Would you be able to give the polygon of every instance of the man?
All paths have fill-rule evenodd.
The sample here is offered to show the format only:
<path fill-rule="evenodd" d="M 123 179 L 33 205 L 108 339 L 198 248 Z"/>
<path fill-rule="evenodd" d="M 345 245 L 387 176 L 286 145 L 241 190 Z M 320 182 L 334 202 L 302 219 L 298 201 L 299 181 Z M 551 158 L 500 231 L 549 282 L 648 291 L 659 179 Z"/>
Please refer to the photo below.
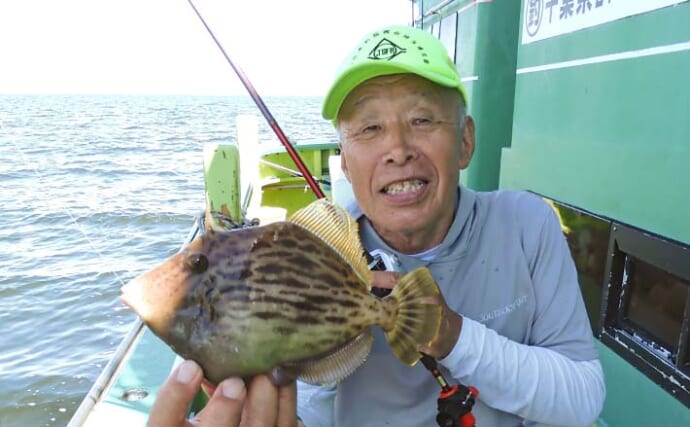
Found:
<path fill-rule="evenodd" d="M 443 292 L 443 320 L 437 339 L 420 350 L 436 358 L 448 381 L 474 385 L 480 393 L 473 410 L 478 425 L 495 426 L 538 425 L 590 425 L 600 413 L 605 393 L 603 375 L 579 289 L 575 268 L 555 213 L 541 199 L 527 193 L 506 191 L 478 193 L 458 185 L 460 170 L 468 166 L 474 150 L 474 121 L 466 115 L 467 97 L 455 67 L 441 43 L 427 32 L 409 27 L 394 26 L 368 34 L 348 57 L 324 102 L 323 115 L 335 124 L 339 134 L 343 172 L 351 183 L 356 203 L 347 207 L 358 220 L 362 242 L 367 250 L 383 250 L 397 258 L 404 272 L 427 265 Z M 411 368 L 398 361 L 377 329 L 374 348 L 364 365 L 334 388 L 316 388 L 299 384 L 299 415 L 307 426 L 428 426 L 435 425 L 439 385 L 420 363 Z M 216 390 L 207 411 L 243 413 L 243 425 L 266 416 L 267 425 L 295 425 L 295 392 L 292 386 L 277 389 L 258 376 L 246 391 L 233 379 L 239 398 L 223 400 L 223 393 Z M 153 420 L 175 399 L 171 398 L 178 382 L 170 377 L 152 413 Z M 393 273 L 375 275 L 374 286 L 393 287 L 397 276 Z M 189 401 L 197 384 L 193 382 L 184 397 Z M 210 416 L 202 414 L 202 425 L 213 425 Z M 195 381 L 202 381 L 197 367 Z"/>

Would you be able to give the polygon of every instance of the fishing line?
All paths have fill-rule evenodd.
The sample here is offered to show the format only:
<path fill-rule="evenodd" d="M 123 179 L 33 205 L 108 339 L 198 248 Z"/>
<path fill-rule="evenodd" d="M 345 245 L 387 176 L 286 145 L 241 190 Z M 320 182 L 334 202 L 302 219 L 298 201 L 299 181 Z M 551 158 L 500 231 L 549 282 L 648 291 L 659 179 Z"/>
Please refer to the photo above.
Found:
<path fill-rule="evenodd" d="M 290 156 L 311 189 L 317 198 L 326 198 L 321 189 L 288 139 L 249 80 L 240 68 L 231 59 L 194 4 L 192 0 L 188 0 L 188 2 L 226 60 L 233 69 L 247 90 L 262 114 Z"/>
<path fill-rule="evenodd" d="M 70 221 L 82 235 L 87 242 L 91 250 L 95 252 L 101 260 L 105 263 L 106 259 L 96 246 L 94 242 L 87 234 L 76 218 L 69 209 L 63 206 L 60 210 L 69 216 Z M 34 165 L 29 162 L 20 143 L 19 145 L 15 139 L 15 145 L 25 166 L 29 166 L 39 183 L 41 188 L 47 188 L 46 182 L 47 180 Z M 112 274 L 123 287 L 125 283 L 119 275 L 113 269 L 108 269 L 107 272 Z M 50 211 L 53 209 L 50 204 L 44 196 L 37 198 L 45 205 L 46 211 Z"/>
<path fill-rule="evenodd" d="M 303 175 L 297 171 L 285 166 L 264 159 L 260 159 L 259 162 L 266 165 L 279 171 L 284 172 L 296 177 L 303 177 Z M 328 180 L 315 177 L 314 178 L 316 181 L 325 185 L 331 186 L 331 182 Z"/>

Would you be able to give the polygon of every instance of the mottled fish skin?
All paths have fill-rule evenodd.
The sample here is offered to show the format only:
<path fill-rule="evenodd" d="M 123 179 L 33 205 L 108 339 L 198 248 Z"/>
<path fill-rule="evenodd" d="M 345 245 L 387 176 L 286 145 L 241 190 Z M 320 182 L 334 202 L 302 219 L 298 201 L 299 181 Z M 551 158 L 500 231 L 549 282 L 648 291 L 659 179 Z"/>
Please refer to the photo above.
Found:
<path fill-rule="evenodd" d="M 388 331 L 394 327 L 397 305 L 395 298 L 379 299 L 368 293 L 368 287 L 343 257 L 323 241 L 301 226 L 285 221 L 257 227 L 226 232 L 210 232 L 196 239 L 186 249 L 126 286 L 123 298 L 144 320 L 152 330 L 182 356 L 199 361 L 210 381 L 217 382 L 231 375 L 245 377 L 268 371 L 285 363 L 316 358 L 351 340 L 374 324 Z"/>

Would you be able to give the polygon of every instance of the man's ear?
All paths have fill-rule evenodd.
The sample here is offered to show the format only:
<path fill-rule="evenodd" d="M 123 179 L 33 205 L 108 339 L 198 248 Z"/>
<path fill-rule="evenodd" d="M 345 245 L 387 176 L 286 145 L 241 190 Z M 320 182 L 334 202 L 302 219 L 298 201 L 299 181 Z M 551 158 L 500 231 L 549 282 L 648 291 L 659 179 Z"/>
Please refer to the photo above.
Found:
<path fill-rule="evenodd" d="M 342 144 L 338 145 L 340 152 L 341 169 L 346 178 L 348 182 L 351 182 L 349 170 L 347 165 L 347 161 L 345 153 L 343 149 L 342 148 Z"/>
<path fill-rule="evenodd" d="M 461 155 L 459 164 L 459 168 L 462 170 L 468 167 L 473 155 L 475 147 L 475 126 L 474 121 L 472 117 L 468 115 L 466 118 L 461 143 Z"/>

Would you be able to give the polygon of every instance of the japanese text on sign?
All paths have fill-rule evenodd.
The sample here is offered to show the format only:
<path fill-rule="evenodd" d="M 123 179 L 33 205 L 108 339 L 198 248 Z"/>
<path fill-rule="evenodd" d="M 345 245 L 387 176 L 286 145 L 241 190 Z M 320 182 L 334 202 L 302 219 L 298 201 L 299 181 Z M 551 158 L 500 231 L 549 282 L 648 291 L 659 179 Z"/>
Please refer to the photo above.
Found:
<path fill-rule="evenodd" d="M 522 43 L 525 44 L 576 31 L 630 16 L 647 12 L 675 4 L 681 3 L 689 0 L 524 0 L 523 17 Z"/>

